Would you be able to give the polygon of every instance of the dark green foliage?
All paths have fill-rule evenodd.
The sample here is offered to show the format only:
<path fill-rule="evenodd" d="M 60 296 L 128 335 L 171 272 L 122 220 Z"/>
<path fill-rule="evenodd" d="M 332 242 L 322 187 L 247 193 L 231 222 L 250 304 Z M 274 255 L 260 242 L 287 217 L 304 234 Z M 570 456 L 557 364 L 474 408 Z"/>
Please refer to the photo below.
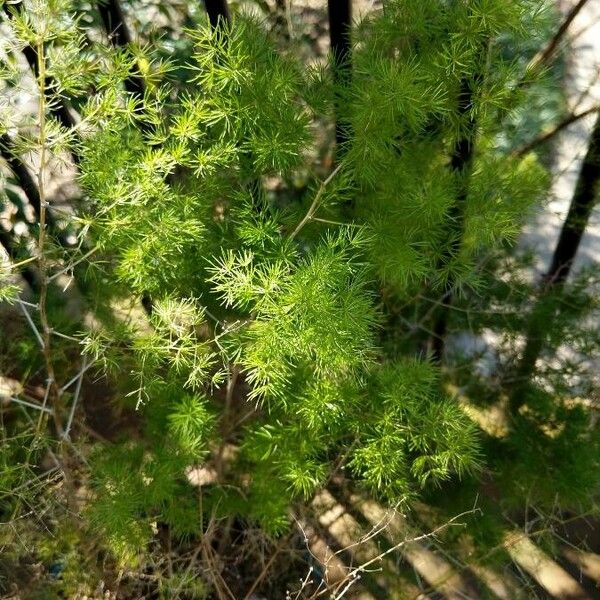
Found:
<path fill-rule="evenodd" d="M 525 496 L 532 505 L 550 509 L 558 498 L 563 505 L 571 506 L 588 502 L 590 497 L 598 491 L 597 471 L 600 466 L 600 447 L 596 427 L 590 423 L 589 407 L 583 399 L 567 399 L 557 402 L 556 396 L 539 389 L 530 388 L 526 397 L 527 410 L 516 419 L 515 426 L 501 448 L 500 459 L 497 463 L 501 473 L 500 483 L 510 491 L 508 498 L 516 499 Z"/>

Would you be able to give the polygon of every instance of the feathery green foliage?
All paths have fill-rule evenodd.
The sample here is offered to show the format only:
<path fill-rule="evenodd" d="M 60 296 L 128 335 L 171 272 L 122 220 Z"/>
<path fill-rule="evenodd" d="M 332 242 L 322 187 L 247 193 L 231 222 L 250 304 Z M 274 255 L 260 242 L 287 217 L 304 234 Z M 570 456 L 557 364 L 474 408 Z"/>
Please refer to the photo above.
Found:
<path fill-rule="evenodd" d="M 135 411 L 135 428 L 95 446 L 89 457 L 90 498 L 85 514 L 121 565 L 141 565 L 156 541 L 202 539 L 215 519 L 281 535 L 289 528 L 291 511 L 340 476 L 395 506 L 477 473 L 487 461 L 518 493 L 538 464 L 546 464 L 566 501 L 579 501 L 595 486 L 589 475 L 598 460 L 588 413 L 581 403 L 556 402 L 565 389 L 532 387 L 530 402 L 505 439 L 489 443 L 444 384 L 455 378 L 468 390 L 477 389 L 478 373 L 442 372 L 422 350 L 435 296 L 450 283 L 461 300 L 452 319 L 472 332 L 496 326 L 511 344 L 523 329 L 531 286 L 502 272 L 502 259 L 520 232 L 523 220 L 544 195 L 549 177 L 533 153 L 520 158 L 506 152 L 515 145 L 509 133 L 527 95 L 518 86 L 524 64 L 512 50 L 546 19 L 535 0 L 478 0 L 471 2 L 390 0 L 356 26 L 351 77 L 337 90 L 326 68 L 302 63 L 291 47 L 282 49 L 264 21 L 241 13 L 213 30 L 206 18 L 175 38 L 190 56 L 164 60 L 170 38 L 154 46 L 109 49 L 86 38 L 68 0 L 34 0 L 32 9 L 16 15 L 10 26 L 17 39 L 46 51 L 47 73 L 57 82 L 47 102 L 69 97 L 82 116 L 75 130 L 64 129 L 46 110 L 43 149 L 56 158 L 67 149 L 77 151 L 82 198 L 70 226 L 77 235 L 75 248 L 43 247 L 49 258 L 35 262 L 53 282 L 65 270 L 74 274 L 87 314 L 81 321 L 80 350 L 92 372 L 111 383 L 120 409 Z M 574 309 L 562 312 L 550 343 L 579 339 L 582 350 L 593 338 L 569 326 L 594 303 L 577 284 L 558 299 Z M 334 97 L 351 134 L 335 166 L 315 161 L 333 118 Z M 474 154 L 468 170 L 452 169 L 453 148 L 468 134 L 474 137 Z M 186 574 L 174 573 L 167 584 L 203 598 L 202 584 L 194 592 Z M 144 97 L 129 94 L 124 83 L 133 70 L 144 79 Z M 16 140 L 21 149 L 38 150 L 39 141 L 24 128 Z M 537 502 L 547 502 L 552 482 L 536 477 Z M 465 80 L 474 92 L 465 112 L 459 104 Z M 20 484 L 4 462 L 0 474 L 8 487 Z M 0 300 L 14 299 L 19 290 L 1 282 Z M 70 389 L 62 399 L 74 402 L 81 390 Z M 67 365 L 71 355 L 64 349 L 56 364 Z"/>

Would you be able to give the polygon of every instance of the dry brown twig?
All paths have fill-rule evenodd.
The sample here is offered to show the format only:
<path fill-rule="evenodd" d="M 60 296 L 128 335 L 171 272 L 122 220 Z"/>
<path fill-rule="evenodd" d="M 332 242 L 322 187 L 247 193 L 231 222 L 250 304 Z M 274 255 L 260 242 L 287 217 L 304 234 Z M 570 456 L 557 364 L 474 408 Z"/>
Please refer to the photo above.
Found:
<path fill-rule="evenodd" d="M 538 146 L 549 141 L 562 131 L 572 124 L 590 115 L 600 111 L 600 106 L 594 106 L 590 108 L 577 113 L 573 113 L 547 131 L 542 133 L 531 141 L 516 149 L 511 152 L 511 155 L 517 157 L 521 157 L 530 152 Z"/>
<path fill-rule="evenodd" d="M 383 519 L 357 541 L 335 552 L 331 552 L 323 565 L 319 557 L 315 556 L 310 548 L 308 535 L 300 520 L 294 516 L 295 523 L 304 536 L 304 542 L 309 553 L 316 561 L 322 564 L 325 572 L 325 577 L 321 578 L 316 590 L 313 590 L 307 600 L 314 600 L 326 594 L 331 594 L 332 599 L 341 600 L 355 584 L 360 581 L 362 574 L 372 571 L 374 566 L 382 563 L 386 557 L 407 545 L 434 538 L 440 533 L 450 527 L 466 525 L 458 522 L 466 516 L 479 513 L 480 509 L 475 506 L 470 509 L 456 515 L 431 531 L 414 537 L 404 539 L 398 542 L 376 556 L 355 567 L 345 567 L 348 573 L 342 580 L 331 585 L 327 584 L 326 577 L 330 562 L 336 559 L 340 554 L 367 542 L 376 537 L 385 530 L 394 513 L 395 509 L 390 509 L 386 514 L 387 518 Z M 302 581 L 301 587 L 293 600 L 299 600 L 300 594 L 312 584 L 312 566 L 307 575 Z"/>

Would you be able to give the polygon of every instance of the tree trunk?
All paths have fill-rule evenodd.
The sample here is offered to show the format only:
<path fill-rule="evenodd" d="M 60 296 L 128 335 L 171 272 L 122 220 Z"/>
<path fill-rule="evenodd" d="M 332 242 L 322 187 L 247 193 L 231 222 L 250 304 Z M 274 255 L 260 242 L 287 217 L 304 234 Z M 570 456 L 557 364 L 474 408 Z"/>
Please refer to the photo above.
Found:
<path fill-rule="evenodd" d="M 451 167 L 459 179 L 459 186 L 456 201 L 451 207 L 450 216 L 451 225 L 448 239 L 440 267 L 443 268 L 444 264 L 453 260 L 460 253 L 462 233 L 464 226 L 464 215 L 465 205 L 468 195 L 468 183 L 474 152 L 474 141 L 477 125 L 471 111 L 474 94 L 473 86 L 481 83 L 481 77 L 475 77 L 473 83 L 466 78 L 461 81 L 458 102 L 458 109 L 461 119 L 467 119 L 464 135 L 456 141 L 451 160 Z M 453 277 L 449 277 L 445 284 L 444 291 L 433 327 L 433 333 L 430 344 L 432 357 L 438 363 L 442 362 L 444 351 L 450 310 L 453 299 L 455 282 Z"/>
<path fill-rule="evenodd" d="M 215 29 L 221 21 L 224 23 L 229 23 L 230 19 L 230 14 L 226 0 L 204 0 L 204 4 L 209 17 L 209 20 L 212 28 Z"/>
<path fill-rule="evenodd" d="M 352 81 L 351 48 L 352 0 L 328 0 L 328 12 L 330 39 L 330 44 L 334 70 L 334 81 L 337 89 L 335 100 L 336 122 L 335 131 L 338 156 L 342 153 L 350 137 L 350 124 L 343 118 L 343 91 Z"/>
<path fill-rule="evenodd" d="M 275 24 L 278 31 L 283 35 L 286 40 L 289 40 L 289 33 L 287 19 L 287 11 L 286 0 L 275 0 Z"/>

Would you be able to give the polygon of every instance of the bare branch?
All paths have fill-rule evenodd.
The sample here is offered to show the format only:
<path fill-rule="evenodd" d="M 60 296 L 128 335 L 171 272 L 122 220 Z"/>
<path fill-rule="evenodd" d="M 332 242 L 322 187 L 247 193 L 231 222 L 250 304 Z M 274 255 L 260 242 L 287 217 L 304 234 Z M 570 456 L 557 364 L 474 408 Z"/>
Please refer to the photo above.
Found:
<path fill-rule="evenodd" d="M 559 28 L 553 37 L 548 43 L 545 48 L 538 52 L 529 63 L 526 69 L 526 74 L 534 74 L 538 73 L 540 69 L 547 65 L 559 46 L 566 34 L 570 26 L 576 17 L 583 8 L 587 4 L 588 0 L 580 0 L 571 10 L 567 15 Z"/>
<path fill-rule="evenodd" d="M 80 395 L 84 372 L 87 370 L 87 357 L 84 355 L 82 367 L 78 375 L 77 383 L 70 411 L 63 436 L 64 439 L 69 439 L 69 435 L 73 420 L 76 408 Z"/>
<path fill-rule="evenodd" d="M 511 152 L 511 155 L 517 157 L 521 157 L 530 152 L 538 146 L 549 141 L 559 133 L 572 124 L 592 114 L 600 111 L 600 106 L 595 106 L 578 113 L 573 113 L 549 130 L 530 141 L 519 148 Z"/>
<path fill-rule="evenodd" d="M 44 341 L 38 329 L 32 319 L 23 302 L 20 298 L 17 298 L 17 302 L 24 314 L 28 323 L 38 342 L 43 351 L 44 348 Z"/>
<path fill-rule="evenodd" d="M 33 408 L 39 411 L 49 413 L 47 414 L 52 414 L 52 410 L 45 406 L 37 404 L 21 399 L 17 397 L 10 397 L 10 401 L 25 407 Z"/>

